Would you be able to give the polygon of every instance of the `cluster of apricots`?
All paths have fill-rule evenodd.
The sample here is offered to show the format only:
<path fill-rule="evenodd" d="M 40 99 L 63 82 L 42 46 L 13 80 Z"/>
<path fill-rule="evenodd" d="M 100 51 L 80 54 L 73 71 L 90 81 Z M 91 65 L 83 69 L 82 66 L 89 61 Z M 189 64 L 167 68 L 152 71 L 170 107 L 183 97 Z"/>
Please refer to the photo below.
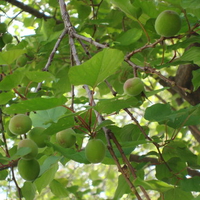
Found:
<path fill-rule="evenodd" d="M 28 153 L 22 156 L 18 162 L 17 168 L 20 175 L 24 180 L 29 181 L 33 181 L 39 176 L 40 172 L 40 166 L 37 160 L 38 148 L 43 148 L 47 146 L 46 142 L 50 139 L 48 134 L 45 133 L 45 128 L 41 127 L 36 127 L 32 128 L 32 122 L 31 118 L 27 115 L 23 114 L 17 114 L 12 117 L 9 122 L 8 127 L 9 134 L 18 135 L 28 134 L 26 138 L 19 141 L 18 146 L 18 150 L 25 147 Z M 102 140 L 93 138 L 88 141 L 85 148 L 85 155 L 88 161 L 92 163 L 100 163 L 104 159 L 106 150 L 106 146 Z M 71 128 L 66 129 L 56 133 L 56 140 L 57 144 L 64 148 L 70 148 L 74 146 L 76 142 L 76 132 Z"/>

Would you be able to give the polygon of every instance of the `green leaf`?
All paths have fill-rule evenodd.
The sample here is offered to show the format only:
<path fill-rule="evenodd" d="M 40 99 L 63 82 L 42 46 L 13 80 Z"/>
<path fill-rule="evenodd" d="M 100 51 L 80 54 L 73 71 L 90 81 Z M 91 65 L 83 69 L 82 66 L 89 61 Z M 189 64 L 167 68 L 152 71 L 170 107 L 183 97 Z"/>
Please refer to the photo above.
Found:
<path fill-rule="evenodd" d="M 116 42 L 117 42 L 121 43 L 119 44 L 124 46 L 129 45 L 137 41 L 141 38 L 142 34 L 143 33 L 141 29 L 135 28 L 133 28 L 129 30 L 120 34 L 118 38 L 117 37 Z"/>
<path fill-rule="evenodd" d="M 1 93 L 0 94 L 0 105 L 4 105 L 5 104 L 13 98 L 16 96 L 11 92 L 3 92 Z"/>
<path fill-rule="evenodd" d="M 62 98 L 37 98 L 25 100 L 20 102 L 21 103 L 16 104 L 12 104 L 11 106 L 4 109 L 4 112 L 8 114 L 21 113 L 32 112 L 30 111 L 44 110 L 52 108 L 63 105 L 66 101 L 66 98 L 64 97 L 60 97 Z"/>
<path fill-rule="evenodd" d="M 118 184 L 115 192 L 114 199 L 115 200 L 116 200 L 120 199 L 123 195 L 131 192 L 130 188 L 128 184 L 123 176 L 124 175 L 119 175 L 118 180 Z"/>
<path fill-rule="evenodd" d="M 200 118 L 196 117 L 200 115 L 200 107 L 199 105 L 195 106 L 188 107 L 188 108 L 175 111 L 172 110 L 169 104 L 163 104 L 157 103 L 159 104 L 156 104 L 147 108 L 144 115 L 145 119 L 146 119 L 150 121 L 156 121 L 161 124 L 166 124 L 171 127 L 176 128 L 176 129 L 182 126 L 195 125 L 199 124 L 200 122 Z"/>
<path fill-rule="evenodd" d="M 146 181 L 139 179 L 141 178 L 137 178 L 134 182 L 135 186 L 142 186 L 145 188 L 143 189 L 150 190 L 155 190 L 161 192 L 165 192 L 173 188 L 175 187 L 172 185 L 170 185 L 162 181 L 158 180 L 150 180 L 148 181 L 144 180 Z"/>
<path fill-rule="evenodd" d="M 8 175 L 8 171 L 6 170 L 1 170 L 0 173 L 0 180 L 5 180 Z"/>
<path fill-rule="evenodd" d="M 164 200 L 192 200 L 193 198 L 192 194 L 190 193 L 192 192 L 187 192 L 182 190 L 179 188 L 175 187 L 175 188 L 169 190 L 163 194 L 163 196 Z"/>
<path fill-rule="evenodd" d="M 199 82 L 200 76 L 200 69 L 196 70 L 193 70 L 192 72 L 193 78 L 192 79 L 192 83 L 194 87 L 194 91 L 196 91 L 200 86 L 200 80 Z"/>
<path fill-rule="evenodd" d="M 73 149 L 69 148 L 64 148 L 58 145 L 53 144 L 49 142 L 47 142 L 48 146 L 52 146 L 56 152 L 57 151 L 60 152 L 63 156 L 67 158 L 75 161 L 81 163 L 89 164 L 89 162 L 86 158 L 85 156 L 85 152 L 84 151 L 78 152 Z"/>
<path fill-rule="evenodd" d="M 166 178 L 171 178 L 172 176 L 171 172 L 169 170 L 166 165 L 167 164 L 161 163 L 163 164 L 156 165 L 156 178 L 160 180 L 166 180 Z"/>
<path fill-rule="evenodd" d="M 22 156 L 26 155 L 31 152 L 31 148 L 29 147 L 22 147 L 16 150 L 18 151 L 11 157 L 11 160 L 14 160 L 21 157 Z"/>
<path fill-rule="evenodd" d="M 200 177 L 194 176 L 194 177 L 182 180 L 181 180 L 180 184 L 180 188 L 185 191 L 189 192 L 191 191 L 200 192 Z"/>
<path fill-rule="evenodd" d="M 54 0 L 48 0 L 49 5 L 53 7 L 54 7 L 58 6 L 58 2 Z"/>
<path fill-rule="evenodd" d="M 167 116 L 171 114 L 172 112 L 171 108 L 169 104 L 162 104 L 158 103 L 158 104 L 153 105 L 147 108 L 145 112 L 144 118 L 147 120 L 152 121 L 156 121 L 160 122 L 168 120 Z"/>
<path fill-rule="evenodd" d="M 190 8 L 195 9 L 199 9 L 200 8 L 199 1 L 197 0 L 186 0 L 182 1 L 178 0 L 180 1 L 180 5 L 185 9 Z"/>
<path fill-rule="evenodd" d="M 69 70 L 67 66 L 63 66 L 63 68 L 58 71 L 58 73 L 54 76 L 56 76 L 56 80 L 53 83 L 53 89 L 56 96 L 61 95 L 64 93 L 69 92 L 71 91 L 71 87 L 68 75 L 68 72 Z"/>
<path fill-rule="evenodd" d="M 10 90 L 18 86 L 21 82 L 23 78 L 25 73 L 26 73 L 27 69 L 23 68 L 19 68 L 16 70 L 11 74 L 6 76 L 0 83 L 0 90 L 6 91 L 4 90 Z"/>
<path fill-rule="evenodd" d="M 40 194 L 42 190 L 43 189 L 47 186 L 47 185 L 51 183 L 51 182 L 54 178 L 56 171 L 57 173 L 58 168 L 58 164 L 57 163 L 55 164 L 49 169 L 38 178 L 35 180 L 35 184 L 37 189 Z"/>
<path fill-rule="evenodd" d="M 113 112 L 117 112 L 121 110 L 122 109 L 127 108 L 131 108 L 140 106 L 142 102 L 140 101 L 135 97 L 131 97 L 127 99 L 114 98 L 112 99 L 100 99 L 100 101 L 96 104 L 95 108 L 98 112 L 102 113 L 106 113 L 108 114 Z"/>
<path fill-rule="evenodd" d="M 56 122 L 52 122 L 50 126 L 44 131 L 44 134 L 52 135 L 60 131 L 74 126 L 74 114 L 70 114 L 66 116 L 61 118 Z"/>
<path fill-rule="evenodd" d="M 15 49 L 7 51 L 3 52 L 0 52 L 0 65 L 8 64 L 8 65 L 13 63 L 18 57 L 26 52 L 25 50 L 19 49 Z"/>
<path fill-rule="evenodd" d="M 140 129 L 137 125 L 131 124 L 127 125 L 125 125 L 121 130 L 119 134 L 120 138 L 122 142 L 129 141 L 129 142 L 134 141 L 138 141 L 145 140 L 145 138 L 143 134 L 142 134 Z"/>
<path fill-rule="evenodd" d="M 24 182 L 24 184 L 22 188 L 21 187 L 23 198 L 24 196 L 26 200 L 33 200 L 35 196 L 36 190 L 35 184 L 31 182 Z"/>
<path fill-rule="evenodd" d="M 53 32 L 53 28 L 56 24 L 56 21 L 52 18 L 45 20 L 44 18 L 42 21 L 41 32 L 43 35 L 43 40 L 45 41 L 50 40 L 48 39 L 52 36 Z"/>
<path fill-rule="evenodd" d="M 169 89 L 169 87 L 163 87 L 163 88 L 156 90 L 154 90 L 149 92 L 145 92 L 146 97 L 149 97 L 157 94 L 161 92 L 162 91 Z"/>
<path fill-rule="evenodd" d="M 94 88 L 95 87 L 104 80 L 111 75 L 114 74 L 121 64 L 124 58 L 124 56 L 122 52 L 118 50 L 114 49 L 104 49 L 104 50 L 98 53 L 89 60 L 82 64 L 81 65 L 70 68 L 69 73 L 70 82 L 74 85 L 82 85 L 86 84 Z"/>
<path fill-rule="evenodd" d="M 90 14 L 91 12 L 91 8 L 87 6 L 84 5 L 84 4 L 80 4 L 77 6 L 78 16 L 79 18 L 83 20 L 83 19 L 87 18 Z"/>
<path fill-rule="evenodd" d="M 192 47 L 188 50 L 183 53 L 183 54 L 179 59 L 179 60 L 186 61 L 193 61 L 194 64 L 199 65 L 200 65 L 199 54 L 200 56 L 200 47 L 194 47 L 196 46 Z"/>
<path fill-rule="evenodd" d="M 138 17 L 137 12 L 138 14 L 138 9 L 133 6 L 130 2 L 130 0 L 111 0 L 111 2 L 119 8 L 125 13 L 126 13 L 127 16 L 134 20 L 136 20 Z"/>
<path fill-rule="evenodd" d="M 54 179 L 50 184 L 50 187 L 51 191 L 56 197 L 61 198 L 66 198 L 69 194 L 69 193 L 65 187 L 58 181 Z"/>
<path fill-rule="evenodd" d="M 58 161 L 62 158 L 60 157 L 54 156 L 51 156 L 47 157 L 47 158 L 43 163 L 40 169 L 40 173 L 39 176 L 40 176 L 48 170 L 55 164 L 59 162 Z"/>
<path fill-rule="evenodd" d="M 51 73 L 44 71 L 28 71 L 26 74 L 26 75 L 28 78 L 29 79 L 34 82 L 50 81 L 54 80 L 55 78 Z"/>
<path fill-rule="evenodd" d="M 30 118 L 31 116 L 32 123 L 34 127 L 43 127 L 45 128 L 50 126 L 52 122 L 53 123 L 59 122 L 58 121 L 58 119 L 65 114 L 66 114 L 66 108 L 65 108 L 61 106 L 59 107 L 55 107 L 50 109 L 37 111 L 37 113 L 30 113 Z M 71 121 L 70 117 L 68 117 L 66 122 Z M 60 124 L 57 125 L 60 126 Z"/>
<path fill-rule="evenodd" d="M 169 168 L 166 165 L 165 163 L 164 163 L 157 165 L 156 166 L 156 178 L 158 178 L 160 180 L 165 180 L 166 182 L 166 178 L 170 180 L 171 179 L 175 178 L 175 181 L 177 177 L 173 176 L 173 174 L 178 174 L 180 176 L 185 177 L 183 176 L 187 175 L 187 168 L 186 162 L 182 161 L 181 159 L 177 157 L 173 157 L 167 161 L 167 164 L 169 167 Z M 169 169 L 170 167 L 171 171 L 172 170 L 171 172 Z"/>

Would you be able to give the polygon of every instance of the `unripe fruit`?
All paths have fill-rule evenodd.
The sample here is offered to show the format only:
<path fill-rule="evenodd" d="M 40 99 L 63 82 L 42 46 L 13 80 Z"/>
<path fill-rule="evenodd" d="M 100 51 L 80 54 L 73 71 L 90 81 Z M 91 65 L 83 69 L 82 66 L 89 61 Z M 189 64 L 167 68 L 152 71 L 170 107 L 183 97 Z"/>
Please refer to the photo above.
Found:
<path fill-rule="evenodd" d="M 136 96 L 140 94 L 144 89 L 144 84 L 140 78 L 136 77 L 132 78 L 131 78 L 127 80 L 126 81 L 124 84 L 123 88 L 125 93 L 132 96 Z"/>
<path fill-rule="evenodd" d="M 181 28 L 181 19 L 179 15 L 174 11 L 170 10 L 166 10 L 162 12 L 158 15 L 158 16 L 155 22 L 155 29 L 158 34 L 165 37 L 171 37 L 177 34 Z"/>
<path fill-rule="evenodd" d="M 7 30 L 7 24 L 3 23 L 0 23 L 0 33 L 5 33 Z"/>
<path fill-rule="evenodd" d="M 56 139 L 59 145 L 66 148 L 72 147 L 75 143 L 76 142 L 76 138 L 75 134 L 77 134 L 72 130 L 74 129 L 68 128 L 70 129 L 66 129 L 57 133 L 56 134 Z"/>
<path fill-rule="evenodd" d="M 18 171 L 20 175 L 24 180 L 29 181 L 34 181 L 38 176 L 40 172 L 40 166 L 37 160 L 35 159 L 28 160 L 20 159 L 18 162 Z"/>
<path fill-rule="evenodd" d="M 17 66 L 21 67 L 25 66 L 28 61 L 28 59 L 25 54 L 24 54 L 20 56 L 16 61 Z"/>
<path fill-rule="evenodd" d="M 29 139 L 23 139 L 25 140 L 21 140 L 18 144 L 18 149 L 22 148 L 23 147 L 29 147 L 31 150 L 31 152 L 23 156 L 23 159 L 29 160 L 35 158 L 37 156 L 38 152 L 38 147 L 37 145 L 33 140 Z"/>
<path fill-rule="evenodd" d="M 34 127 L 33 130 L 32 128 L 28 134 L 28 137 L 34 141 L 40 149 L 41 148 L 42 148 L 46 146 L 46 145 L 45 141 L 48 140 L 49 136 L 48 138 L 48 135 L 43 133 L 45 129 L 46 128 L 40 127 Z"/>
<path fill-rule="evenodd" d="M 104 159 L 106 151 L 106 147 L 103 141 L 99 139 L 90 139 L 85 148 L 85 155 L 88 161 L 92 163 L 98 163 L 102 161 Z"/>
<path fill-rule="evenodd" d="M 32 122 L 29 116 L 28 116 L 24 114 L 18 114 L 14 116 L 13 116 L 10 121 L 9 124 L 9 130 L 14 134 L 19 135 L 27 133 L 31 128 L 32 124 Z"/>
<path fill-rule="evenodd" d="M 6 44 L 11 43 L 13 38 L 11 34 L 7 33 L 4 33 L 2 37 L 4 43 Z"/>

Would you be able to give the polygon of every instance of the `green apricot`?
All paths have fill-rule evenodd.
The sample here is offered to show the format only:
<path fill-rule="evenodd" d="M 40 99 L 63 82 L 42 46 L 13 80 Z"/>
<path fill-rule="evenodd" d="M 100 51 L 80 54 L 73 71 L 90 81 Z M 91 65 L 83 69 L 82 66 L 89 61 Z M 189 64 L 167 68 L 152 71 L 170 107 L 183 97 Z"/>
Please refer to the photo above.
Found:
<path fill-rule="evenodd" d="M 76 134 L 73 129 L 69 128 L 70 129 L 66 129 L 56 133 L 56 139 L 59 145 L 63 147 L 68 148 L 72 147 L 76 142 L 76 138 L 75 134 Z"/>
<path fill-rule="evenodd" d="M 21 67 L 25 66 L 28 61 L 28 59 L 25 54 L 24 54 L 20 56 L 16 61 L 17 66 Z"/>
<path fill-rule="evenodd" d="M 24 114 L 18 114 L 14 116 L 13 116 L 10 121 L 9 124 L 9 130 L 14 134 L 19 135 L 27 133 L 31 128 L 32 126 L 32 122 L 29 116 L 28 116 Z"/>
<path fill-rule="evenodd" d="M 35 159 L 28 160 L 20 159 L 18 162 L 17 169 L 18 167 L 18 171 L 20 175 L 24 180 L 29 181 L 34 181 L 38 176 L 40 172 L 40 166 L 37 160 Z"/>
<path fill-rule="evenodd" d="M 88 161 L 92 163 L 99 163 L 104 159 L 106 151 L 106 147 L 104 143 L 101 139 L 90 139 L 85 148 L 85 155 Z"/>
<path fill-rule="evenodd" d="M 158 34 L 165 37 L 171 37 L 177 34 L 181 28 L 181 19 L 179 15 L 174 11 L 170 10 L 166 10 L 162 12 L 158 15 L 158 16 L 155 22 L 155 29 Z"/>
<path fill-rule="evenodd" d="M 3 23 L 0 23 L 0 33 L 5 33 L 7 30 L 7 24 Z"/>
<path fill-rule="evenodd" d="M 127 79 L 125 83 L 124 84 L 123 88 L 125 93 L 131 96 L 136 96 L 140 94 L 144 89 L 144 85 L 143 81 L 139 78 L 138 77 L 134 77 L 134 78 Z"/>
<path fill-rule="evenodd" d="M 32 159 L 36 157 L 38 153 L 38 147 L 37 145 L 33 140 L 29 139 L 23 139 L 25 140 L 21 140 L 18 144 L 18 149 L 22 148 L 23 147 L 29 147 L 31 150 L 31 152 L 23 156 L 22 158 L 28 160 Z"/>
<path fill-rule="evenodd" d="M 11 43 L 13 38 L 11 34 L 7 33 L 4 33 L 2 37 L 4 43 L 6 44 Z"/>
<path fill-rule="evenodd" d="M 28 134 L 28 137 L 34 141 L 40 149 L 41 148 L 42 148 L 46 146 L 46 145 L 45 141 L 49 139 L 48 135 L 43 133 L 45 129 L 46 128 L 40 127 L 34 127 L 33 130 L 32 128 Z"/>

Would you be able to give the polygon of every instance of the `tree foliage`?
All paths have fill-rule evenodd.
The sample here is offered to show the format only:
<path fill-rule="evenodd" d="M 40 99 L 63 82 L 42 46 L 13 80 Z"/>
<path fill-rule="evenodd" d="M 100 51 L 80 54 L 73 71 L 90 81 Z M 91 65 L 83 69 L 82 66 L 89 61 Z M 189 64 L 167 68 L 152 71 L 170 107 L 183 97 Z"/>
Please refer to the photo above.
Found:
<path fill-rule="evenodd" d="M 6 0 L 0 1 L 1 23 L 7 23 L 7 33 L 1 33 L 0 42 L 0 129 L 1 135 L 0 146 L 0 179 L 3 191 L 10 198 L 31 200 L 36 199 L 129 199 L 190 200 L 199 199 L 200 186 L 200 161 L 199 152 L 200 132 L 199 128 L 200 120 L 199 57 L 200 53 L 199 34 L 200 23 L 199 0 L 162 0 L 110 0 L 73 0 L 69 1 L 59 0 L 46 0 L 28 1 Z M 9 131 L 8 126 L 10 119 L 17 114 L 24 114 L 29 115 L 32 121 L 32 128 L 39 127 L 45 128 L 43 133 L 48 135 L 45 147 L 39 149 L 38 154 L 36 158 L 40 165 L 40 175 L 33 181 L 26 181 L 21 178 L 16 167 L 19 159 L 30 152 L 30 148 L 17 148 L 19 141 L 28 137 L 28 133 L 18 136 Z M 178 13 L 182 21 L 181 29 L 177 35 L 170 37 L 161 37 L 156 33 L 154 25 L 157 16 L 164 10 L 172 10 Z M 105 158 L 100 164 L 90 164 L 85 155 L 85 147 L 88 141 L 93 138 L 101 139 L 107 146 Z M 123 85 L 126 80 L 137 76 L 144 82 L 145 88 L 144 92 L 136 96 L 129 96 L 124 93 Z M 70 127 L 75 131 L 76 143 L 72 148 L 65 148 L 59 145 L 56 140 L 56 133 Z M 10 33 L 13 38 L 6 43 L 2 39 L 3 35 Z"/>

